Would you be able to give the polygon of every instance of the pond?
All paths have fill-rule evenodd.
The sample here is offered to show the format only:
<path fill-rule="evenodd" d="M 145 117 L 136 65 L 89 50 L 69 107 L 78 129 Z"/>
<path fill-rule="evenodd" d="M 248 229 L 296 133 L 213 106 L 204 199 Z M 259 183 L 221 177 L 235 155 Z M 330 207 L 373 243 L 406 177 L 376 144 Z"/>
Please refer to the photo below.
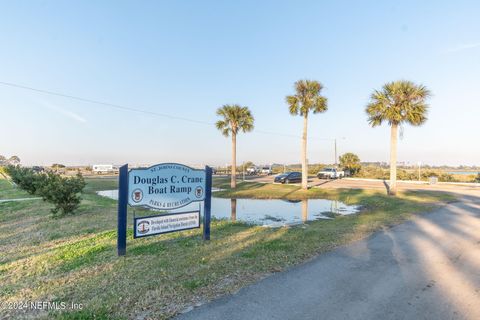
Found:
<path fill-rule="evenodd" d="M 480 173 L 480 172 L 464 171 L 449 171 L 451 172 L 447 172 L 447 174 L 460 175 L 476 175 Z"/>
<path fill-rule="evenodd" d="M 219 219 L 228 219 L 232 221 L 238 221 L 270 227 L 299 224 L 309 221 L 327 219 L 333 219 L 338 216 L 354 214 L 360 212 L 360 206 L 351 206 L 335 200 L 319 199 L 300 200 L 260 199 L 229 199 L 212 197 L 212 217 Z M 100 195 L 114 199 L 118 199 L 118 190 L 106 190 L 97 192 Z M 180 212 L 198 209 L 199 203 L 193 203 L 184 207 L 171 211 L 174 212 Z"/>

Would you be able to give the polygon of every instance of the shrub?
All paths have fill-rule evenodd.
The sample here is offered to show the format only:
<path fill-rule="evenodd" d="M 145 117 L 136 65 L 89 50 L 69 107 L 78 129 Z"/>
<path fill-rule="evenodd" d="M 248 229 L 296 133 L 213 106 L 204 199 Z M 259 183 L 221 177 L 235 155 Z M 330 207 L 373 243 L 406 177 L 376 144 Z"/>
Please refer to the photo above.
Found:
<path fill-rule="evenodd" d="M 6 167 L 7 174 L 11 177 L 12 181 L 16 184 L 22 189 L 26 191 L 31 195 L 36 194 L 37 188 L 41 182 L 38 180 L 41 180 L 37 174 L 33 170 L 26 168 L 11 166 L 11 165 Z"/>
<path fill-rule="evenodd" d="M 51 210 L 54 216 L 62 216 L 66 214 L 72 213 L 77 209 L 81 199 L 80 194 L 85 186 L 85 182 L 81 174 L 79 174 L 75 177 L 66 178 L 54 173 L 50 172 L 48 174 L 40 174 L 45 177 L 45 181 L 38 190 L 38 194 L 45 200 L 55 205 L 55 207 Z"/>
<path fill-rule="evenodd" d="M 311 164 L 313 165 L 308 165 L 308 174 L 315 175 L 324 168 L 326 167 L 326 165 L 320 164 Z M 282 171 L 283 173 L 283 169 L 282 167 Z"/>
<path fill-rule="evenodd" d="M 376 166 L 362 166 L 360 170 L 356 173 L 356 177 L 364 178 L 379 179 L 388 179 L 389 177 L 389 171 L 386 169 L 381 168 Z"/>
<path fill-rule="evenodd" d="M 480 183 L 480 173 L 478 173 L 474 181 L 475 182 Z"/>
<path fill-rule="evenodd" d="M 85 181 L 80 173 L 75 177 L 69 178 L 63 177 L 58 174 L 52 172 L 44 173 L 37 173 L 31 169 L 12 166 L 8 166 L 6 171 L 13 181 L 22 189 L 33 195 L 34 194 L 42 197 L 44 201 L 54 204 L 52 211 L 54 216 L 60 216 L 74 212 L 78 207 L 81 199 L 80 194 L 85 186 Z"/>
<path fill-rule="evenodd" d="M 454 177 L 452 174 L 444 173 L 438 177 L 439 181 L 444 182 L 458 182 Z"/>
<path fill-rule="evenodd" d="M 397 179 L 400 180 L 418 180 L 418 176 L 417 174 L 413 172 L 409 172 L 403 169 L 398 169 L 397 172 Z"/>

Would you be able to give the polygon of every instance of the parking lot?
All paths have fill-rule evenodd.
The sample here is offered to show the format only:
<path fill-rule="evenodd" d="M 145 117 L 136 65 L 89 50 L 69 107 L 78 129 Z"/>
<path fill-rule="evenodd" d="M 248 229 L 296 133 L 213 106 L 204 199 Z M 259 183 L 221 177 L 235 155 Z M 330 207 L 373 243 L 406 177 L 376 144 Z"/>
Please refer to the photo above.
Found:
<path fill-rule="evenodd" d="M 372 189 L 385 190 L 388 181 L 369 179 L 346 178 L 342 179 L 318 179 L 317 177 L 311 176 L 309 179 L 309 186 L 323 188 Z M 399 191 L 404 190 L 426 190 L 452 192 L 475 191 L 480 192 L 480 185 L 472 183 L 468 184 L 456 183 L 439 183 L 431 185 L 426 182 L 407 181 L 397 181 L 397 187 Z M 244 180 L 265 183 L 273 183 L 275 175 L 271 175 L 267 176 L 246 176 Z"/>

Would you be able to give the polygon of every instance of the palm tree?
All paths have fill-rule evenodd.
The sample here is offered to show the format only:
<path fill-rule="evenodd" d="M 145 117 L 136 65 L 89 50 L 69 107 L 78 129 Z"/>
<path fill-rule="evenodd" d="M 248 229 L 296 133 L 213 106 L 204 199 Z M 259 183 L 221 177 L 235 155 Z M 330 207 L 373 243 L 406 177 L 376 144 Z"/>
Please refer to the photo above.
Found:
<path fill-rule="evenodd" d="M 306 190 L 308 186 L 307 148 L 307 137 L 308 115 L 311 110 L 314 114 L 327 111 L 327 98 L 321 95 L 320 92 L 323 87 L 321 83 L 317 81 L 307 80 L 298 80 L 294 85 L 296 93 L 295 95 L 286 96 L 286 101 L 289 106 L 289 110 L 292 115 L 299 115 L 303 117 L 303 129 L 301 153 L 302 163 L 302 189 Z"/>
<path fill-rule="evenodd" d="M 361 168 L 360 159 L 356 154 L 349 152 L 347 152 L 339 157 L 339 161 L 341 166 L 344 170 L 348 170 L 352 176 L 353 175 L 356 174 L 360 169 Z"/>
<path fill-rule="evenodd" d="M 410 81 L 405 81 L 396 81 L 385 84 L 381 90 L 376 90 L 371 94 L 370 102 L 366 108 L 369 123 L 373 127 L 381 125 L 385 120 L 391 127 L 390 175 L 390 183 L 388 192 L 391 196 L 396 194 L 396 177 L 397 151 L 398 127 L 403 124 L 406 123 L 416 126 L 422 125 L 427 119 L 428 106 L 425 101 L 431 96 L 430 92 L 424 85 L 417 85 Z"/>
<path fill-rule="evenodd" d="M 226 138 L 231 135 L 232 141 L 232 158 L 231 181 L 231 188 L 236 188 L 236 136 L 240 131 L 247 132 L 252 131 L 254 127 L 254 118 L 248 108 L 236 104 L 234 105 L 225 105 L 218 109 L 217 108 L 216 114 L 224 119 L 216 121 L 216 126 Z"/>

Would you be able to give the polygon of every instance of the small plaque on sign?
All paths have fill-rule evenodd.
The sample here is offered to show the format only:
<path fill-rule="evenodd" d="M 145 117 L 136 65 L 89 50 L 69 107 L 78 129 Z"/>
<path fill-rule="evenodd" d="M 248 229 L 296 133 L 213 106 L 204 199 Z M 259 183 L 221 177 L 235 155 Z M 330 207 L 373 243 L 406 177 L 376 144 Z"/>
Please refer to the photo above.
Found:
<path fill-rule="evenodd" d="M 137 238 L 166 233 L 177 231 L 192 229 L 200 227 L 200 211 L 191 211 L 189 212 L 185 212 L 159 215 L 135 218 L 134 221 L 134 238 Z"/>

